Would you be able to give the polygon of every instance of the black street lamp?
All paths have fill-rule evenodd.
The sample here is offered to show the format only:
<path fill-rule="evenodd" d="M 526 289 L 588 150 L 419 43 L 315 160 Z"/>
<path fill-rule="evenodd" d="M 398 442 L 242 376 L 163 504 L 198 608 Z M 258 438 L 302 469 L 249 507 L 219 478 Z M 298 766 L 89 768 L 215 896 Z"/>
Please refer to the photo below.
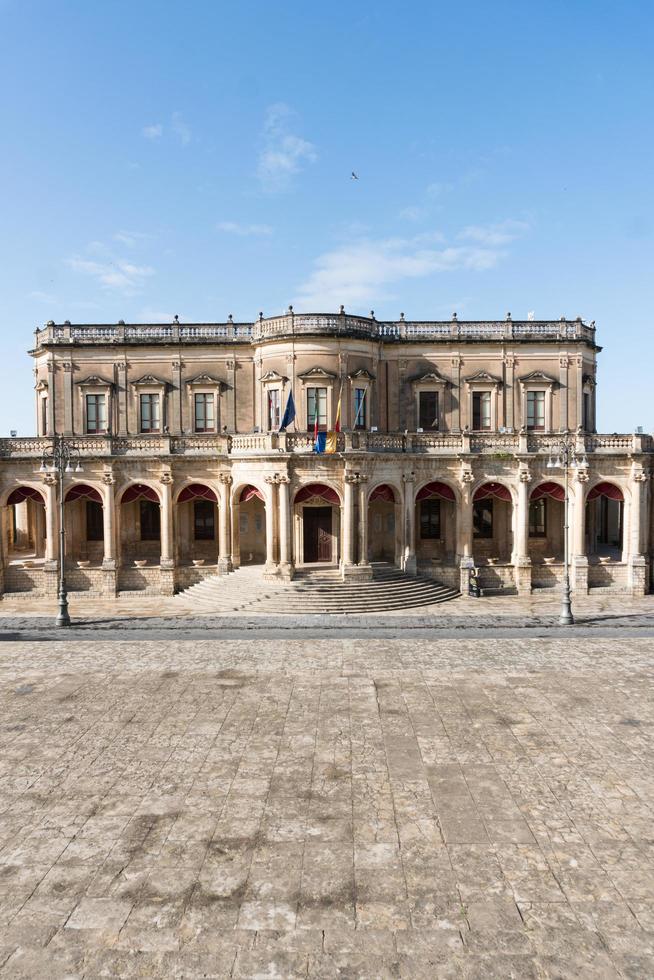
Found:
<path fill-rule="evenodd" d="M 60 627 L 67 627 L 71 625 L 68 607 L 65 573 L 65 536 L 64 513 L 64 474 L 72 472 L 82 472 L 79 449 L 64 440 L 63 435 L 55 435 L 52 451 L 44 451 L 39 472 L 57 474 L 58 478 L 59 512 L 59 582 L 58 601 L 59 607 L 55 626 Z"/>
<path fill-rule="evenodd" d="M 551 453 L 546 465 L 548 469 L 563 469 L 564 473 L 564 570 L 563 589 L 559 624 L 564 625 L 570 625 L 575 624 L 571 606 L 571 593 L 569 567 L 570 563 L 569 544 L 569 471 L 587 467 L 588 463 L 585 454 L 582 459 L 578 458 L 574 441 L 568 434 L 563 434 L 559 443 L 554 447 L 557 457 L 553 459 Z"/>

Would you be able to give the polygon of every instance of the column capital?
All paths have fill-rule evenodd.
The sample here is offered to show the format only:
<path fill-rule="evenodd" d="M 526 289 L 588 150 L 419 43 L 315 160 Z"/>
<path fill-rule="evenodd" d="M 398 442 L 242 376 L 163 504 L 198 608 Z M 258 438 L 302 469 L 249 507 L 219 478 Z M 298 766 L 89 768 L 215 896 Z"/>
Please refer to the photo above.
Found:
<path fill-rule="evenodd" d="M 164 487 L 173 485 L 173 478 L 172 473 L 166 472 L 160 475 L 160 482 Z"/>
<path fill-rule="evenodd" d="M 647 481 L 648 477 L 648 473 L 641 467 L 636 464 L 634 464 L 631 475 L 632 480 L 637 483 L 643 483 Z"/>
<path fill-rule="evenodd" d="M 529 468 L 527 466 L 521 465 L 519 469 L 518 476 L 519 482 L 523 484 L 527 484 L 531 482 L 532 478 Z"/>
<path fill-rule="evenodd" d="M 362 482 L 363 479 L 368 479 L 362 477 L 360 473 L 346 472 L 344 475 L 344 483 L 352 485 L 357 485 Z"/>
<path fill-rule="evenodd" d="M 43 478 L 43 483 L 47 486 L 56 486 L 58 479 L 58 475 L 53 473 L 49 473 L 51 474 L 46 474 Z"/>
<path fill-rule="evenodd" d="M 232 485 L 233 481 L 233 477 L 229 474 L 221 473 L 218 478 L 219 482 L 223 485 L 228 487 Z"/>
<path fill-rule="evenodd" d="M 275 474 L 267 476 L 263 479 L 265 483 L 271 485 L 278 485 L 280 481 L 280 476 L 276 472 Z"/>
<path fill-rule="evenodd" d="M 415 483 L 416 477 L 415 473 L 412 472 L 407 474 L 402 474 L 402 479 L 405 484 Z"/>
<path fill-rule="evenodd" d="M 102 482 L 107 486 L 111 486 L 115 485 L 116 481 L 115 477 L 111 471 L 105 471 L 102 476 Z"/>

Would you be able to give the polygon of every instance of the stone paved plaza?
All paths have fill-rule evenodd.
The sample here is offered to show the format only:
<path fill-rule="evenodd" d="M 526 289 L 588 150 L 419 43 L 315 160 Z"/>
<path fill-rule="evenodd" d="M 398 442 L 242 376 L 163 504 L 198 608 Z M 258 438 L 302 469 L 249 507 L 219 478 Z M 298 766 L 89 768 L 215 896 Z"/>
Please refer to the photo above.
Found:
<path fill-rule="evenodd" d="M 53 643 L 28 640 L 0 643 L 0 977 L 353 977 L 644 978 L 654 975 L 654 815 L 652 805 L 653 639 L 590 639 L 272 640 L 254 636 L 243 640 L 137 642 L 80 638 Z"/>

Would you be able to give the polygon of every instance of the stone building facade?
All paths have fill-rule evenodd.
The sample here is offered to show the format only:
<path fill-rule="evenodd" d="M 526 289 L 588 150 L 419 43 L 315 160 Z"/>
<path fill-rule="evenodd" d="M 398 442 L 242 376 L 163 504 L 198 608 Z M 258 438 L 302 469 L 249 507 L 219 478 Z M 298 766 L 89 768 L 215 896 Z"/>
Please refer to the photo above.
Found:
<path fill-rule="evenodd" d="M 208 575 L 223 574 L 242 564 L 261 563 L 265 576 L 291 578 L 298 568 L 336 566 L 345 578 L 370 576 L 370 561 L 386 561 L 464 589 L 473 565 L 487 584 L 524 593 L 557 586 L 563 575 L 564 474 L 556 459 L 564 435 L 575 453 L 569 482 L 571 573 L 576 593 L 604 588 L 639 595 L 649 590 L 652 529 L 650 501 L 652 438 L 643 434 L 596 433 L 596 328 L 579 320 L 472 322 L 381 321 L 346 315 L 289 313 L 251 323 L 71 325 L 51 323 L 36 331 L 33 349 L 37 437 L 0 440 L 1 582 L 4 593 L 54 595 L 56 590 L 58 513 L 56 480 L 38 466 L 57 433 L 79 448 L 82 471 L 67 474 L 64 490 L 67 576 L 70 589 L 108 597 L 126 591 L 172 594 Z M 314 453 L 314 428 L 334 430 L 340 405 L 340 429 L 333 454 Z M 297 416 L 285 432 L 279 427 L 291 391 Z"/>

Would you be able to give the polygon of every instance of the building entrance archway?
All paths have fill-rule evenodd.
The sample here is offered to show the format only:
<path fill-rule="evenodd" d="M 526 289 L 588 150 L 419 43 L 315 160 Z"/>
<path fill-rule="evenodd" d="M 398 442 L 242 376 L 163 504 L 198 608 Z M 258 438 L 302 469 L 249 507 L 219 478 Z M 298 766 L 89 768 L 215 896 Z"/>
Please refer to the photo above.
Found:
<path fill-rule="evenodd" d="M 296 495 L 294 503 L 296 518 L 296 552 L 299 556 L 299 565 L 323 564 L 334 565 L 339 562 L 340 501 L 338 495 L 334 489 L 326 485 L 315 483 L 301 488 Z"/>

